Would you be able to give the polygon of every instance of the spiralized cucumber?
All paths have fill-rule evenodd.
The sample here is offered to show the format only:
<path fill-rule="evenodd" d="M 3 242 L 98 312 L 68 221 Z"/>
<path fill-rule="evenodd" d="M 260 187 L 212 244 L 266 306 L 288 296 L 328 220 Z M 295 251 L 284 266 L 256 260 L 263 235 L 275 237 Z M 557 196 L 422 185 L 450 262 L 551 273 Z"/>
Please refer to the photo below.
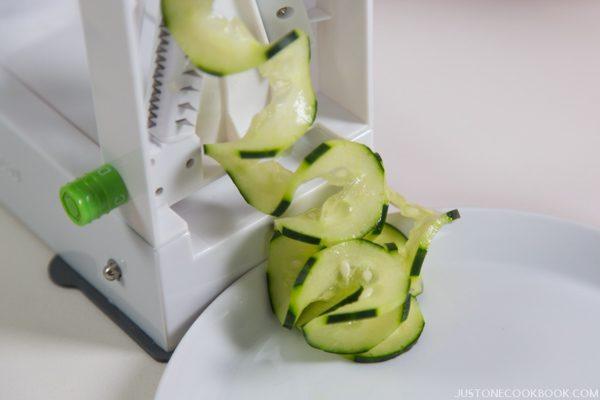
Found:
<path fill-rule="evenodd" d="M 275 228 L 287 236 L 316 244 L 331 245 L 343 241 L 362 237 L 384 223 L 387 211 L 387 199 L 385 191 L 385 179 L 384 170 L 372 151 L 365 145 L 345 140 L 332 140 L 323 143 L 310 153 L 291 177 L 283 202 L 290 203 L 297 188 L 303 183 L 316 178 L 324 178 L 328 183 L 342 188 L 339 192 L 328 198 L 319 209 L 309 211 L 301 215 L 281 218 L 275 221 Z"/>
<path fill-rule="evenodd" d="M 289 33 L 296 39 L 277 54 L 259 67 L 260 74 L 269 81 L 271 98 L 269 104 L 254 117 L 246 134 L 240 140 L 229 142 L 204 145 L 205 153 L 219 161 L 227 170 L 232 158 L 226 155 L 236 156 L 243 159 L 255 159 L 275 157 L 294 143 L 310 128 L 316 116 L 317 104 L 310 77 L 310 45 L 308 36 L 302 31 L 296 30 Z"/>
<path fill-rule="evenodd" d="M 366 352 L 359 354 L 355 354 L 352 358 L 354 361 L 362 363 L 372 363 L 386 361 L 396 357 L 404 352 L 408 351 L 417 341 L 420 336 L 425 324 L 421 311 L 415 298 L 410 298 L 409 310 L 405 311 L 407 318 L 402 322 L 398 328 L 385 339 L 375 346 L 370 349 Z"/>
<path fill-rule="evenodd" d="M 294 35 L 286 35 L 272 45 L 263 44 L 256 40 L 239 18 L 229 20 L 212 12 L 213 0 L 162 0 L 161 6 L 164 22 L 171 34 L 188 57 L 198 68 L 212 75 L 223 76 L 255 68 L 276 55 L 284 48 L 295 40 Z"/>
<path fill-rule="evenodd" d="M 381 157 L 366 146 L 345 140 L 332 140 L 320 144 L 303 161 L 296 171 L 289 171 L 273 158 L 292 145 L 310 128 L 316 117 L 316 99 L 310 79 L 310 43 L 306 34 L 296 29 L 272 45 L 259 44 L 238 19 L 228 20 L 212 14 L 212 0 L 162 0 L 162 9 L 166 24 L 192 62 L 208 73 L 226 75 L 255 67 L 270 82 L 271 102 L 254 117 L 246 135 L 238 141 L 204 145 L 205 152 L 221 164 L 247 202 L 262 212 L 276 216 L 282 215 L 292 203 L 298 186 L 317 177 L 340 189 L 319 207 L 303 214 L 275 219 L 275 235 L 270 243 L 267 276 L 269 296 L 273 311 L 283 326 L 301 328 L 309 345 L 330 352 L 342 354 L 353 361 L 368 363 L 388 360 L 409 349 L 418 339 L 424 326 L 424 320 L 415 297 L 424 290 L 420 273 L 425 256 L 436 233 L 445 225 L 459 218 L 458 210 L 439 213 L 409 202 L 387 186 Z M 389 204 L 395 207 L 404 219 L 411 221 L 410 230 L 403 232 L 386 222 Z"/>
<path fill-rule="evenodd" d="M 297 276 L 308 260 L 314 253 L 318 251 L 319 247 L 314 245 L 293 240 L 277 233 L 271 240 L 269 248 L 269 259 L 267 269 L 267 275 L 269 296 L 273 310 L 282 325 L 284 324 L 289 305 L 290 295 Z"/>
<path fill-rule="evenodd" d="M 392 254 L 373 242 L 360 239 L 347 241 L 319 251 L 309 258 L 303 268 L 299 271 L 290 296 L 288 321 L 295 323 L 294 318 L 301 315 L 308 306 L 316 302 L 324 303 L 323 311 L 328 310 L 328 315 L 338 315 L 342 313 L 356 312 L 370 309 L 381 310 L 387 307 L 386 311 L 399 306 L 404 300 L 408 291 L 408 270 L 397 260 L 397 254 Z M 330 308 L 359 288 L 363 288 L 362 294 L 353 302 L 335 310 Z M 313 318 L 321 314 L 316 313 Z"/>

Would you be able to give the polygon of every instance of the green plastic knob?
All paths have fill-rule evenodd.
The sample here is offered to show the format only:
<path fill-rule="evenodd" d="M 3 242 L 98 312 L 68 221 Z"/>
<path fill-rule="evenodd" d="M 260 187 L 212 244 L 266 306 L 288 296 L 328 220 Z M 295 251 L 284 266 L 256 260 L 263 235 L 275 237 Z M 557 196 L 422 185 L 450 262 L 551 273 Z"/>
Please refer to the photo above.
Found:
<path fill-rule="evenodd" d="M 85 225 L 107 213 L 128 201 L 128 193 L 125 184 L 117 170 L 111 164 L 106 164 L 62 186 L 60 190 L 60 199 L 64 209 L 70 219 L 76 224 L 81 226 Z"/>

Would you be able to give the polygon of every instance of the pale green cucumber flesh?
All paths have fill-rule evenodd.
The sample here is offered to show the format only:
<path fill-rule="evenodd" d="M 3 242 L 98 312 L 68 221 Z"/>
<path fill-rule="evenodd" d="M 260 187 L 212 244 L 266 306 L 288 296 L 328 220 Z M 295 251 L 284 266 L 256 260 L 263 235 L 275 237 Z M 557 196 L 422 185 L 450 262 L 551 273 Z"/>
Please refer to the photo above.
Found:
<path fill-rule="evenodd" d="M 410 279 L 410 285 L 409 292 L 412 296 L 416 297 L 423 293 L 423 283 L 422 278 L 419 274 L 419 276 L 411 276 Z"/>
<path fill-rule="evenodd" d="M 262 161 L 257 159 L 275 156 L 290 146 L 310 128 L 316 115 L 316 99 L 311 83 L 309 61 L 309 44 L 308 37 L 300 31 L 294 31 L 296 39 L 260 67 L 261 74 L 269 80 L 271 87 L 271 99 L 268 105 L 254 117 L 245 136 L 237 141 L 204 145 L 205 154 L 215 159 L 226 171 L 244 198 L 250 205 L 267 214 L 281 215 L 291 203 L 291 198 L 283 197 L 290 186 L 292 173 L 274 160 Z"/>
<path fill-rule="evenodd" d="M 379 234 L 375 233 L 371 233 L 364 238 L 380 245 L 386 245 L 392 243 L 399 249 L 403 248 L 406 243 L 407 239 L 406 237 L 399 229 L 388 223 L 385 223 L 382 230 Z"/>
<path fill-rule="evenodd" d="M 310 257 L 298 275 L 292 290 L 288 314 L 291 323 L 312 304 L 320 304 L 318 313 L 313 313 L 310 317 L 315 318 L 362 287 L 360 295 L 355 301 L 329 312 L 327 315 L 357 312 L 370 309 L 388 310 L 402 303 L 408 291 L 408 271 L 400 261 L 397 254 L 391 254 L 380 246 L 360 239 L 349 241 L 321 250 Z M 306 323 L 309 318 L 305 317 L 302 322 Z"/>
<path fill-rule="evenodd" d="M 282 325 L 284 324 L 287 311 L 289 307 L 289 301 L 292 288 L 298 274 L 306 262 L 319 248 L 316 246 L 290 239 L 284 236 L 279 235 L 271 240 L 269 247 L 269 258 L 267 266 L 268 288 L 269 296 L 273 310 Z"/>
<path fill-rule="evenodd" d="M 226 171 L 238 189 L 241 195 L 247 203 L 259 210 L 267 214 L 271 214 L 280 204 L 286 188 L 291 180 L 292 173 L 274 160 L 265 161 L 249 160 L 241 159 L 226 151 L 221 153 L 220 148 L 205 146 L 205 152 L 223 165 L 227 166 Z"/>
<path fill-rule="evenodd" d="M 207 73 L 218 76 L 223 76 L 240 72 L 259 66 L 269 59 L 274 58 L 299 38 L 299 31 L 292 31 L 270 45 L 258 42 L 239 18 L 228 19 L 213 13 L 213 0 L 162 0 L 161 6 L 164 23 L 181 48 L 195 66 Z"/>
<path fill-rule="evenodd" d="M 377 309 L 370 309 L 355 313 L 354 318 L 347 319 L 339 318 L 332 320 L 332 315 L 349 315 L 345 313 L 326 314 L 316 318 L 304 325 L 303 330 L 306 341 L 313 347 L 329 352 L 339 354 L 352 354 L 365 352 L 381 343 L 401 325 L 400 317 L 403 306 L 400 305 L 384 313 L 379 313 Z"/>
<path fill-rule="evenodd" d="M 269 81 L 270 89 L 270 102 L 259 113 L 254 116 L 246 133 L 241 139 L 231 142 L 211 144 L 210 147 L 219 147 L 221 152 L 229 152 L 233 155 L 245 159 L 272 158 L 288 148 L 302 136 L 310 128 L 316 116 L 317 102 L 311 82 L 309 53 L 310 45 L 308 37 L 302 31 L 291 31 L 296 37 L 295 41 L 279 52 L 272 58 L 259 67 L 260 74 Z"/>
<path fill-rule="evenodd" d="M 343 140 L 332 140 L 323 143 L 308 155 L 290 180 L 290 184 L 284 198 L 292 198 L 297 188 L 303 183 L 316 178 L 325 179 L 329 184 L 341 187 L 340 191 L 327 199 L 321 207 L 296 216 L 280 218 L 275 222 L 276 229 L 288 236 L 311 243 L 319 243 L 323 245 L 331 245 L 336 243 L 361 237 L 379 226 L 383 226 L 387 212 L 387 199 L 385 189 L 385 176 L 378 160 L 367 146 Z"/>
<path fill-rule="evenodd" d="M 326 313 L 332 312 L 348 304 L 350 304 L 358 300 L 364 289 L 361 285 L 357 289 L 356 286 L 350 286 L 334 294 L 332 298 L 325 300 L 316 301 L 308 305 L 302 312 L 296 322 L 296 326 L 301 327 L 313 319 Z"/>
<path fill-rule="evenodd" d="M 364 363 L 382 362 L 393 358 L 409 350 L 417 341 L 420 336 L 425 324 L 424 320 L 416 300 L 411 297 L 410 302 L 410 306 L 407 318 L 398 326 L 394 332 L 381 342 L 366 352 L 352 356 L 352 359 L 357 362 Z"/>
<path fill-rule="evenodd" d="M 210 74 L 221 76 L 243 71 L 258 66 L 267 60 L 267 52 L 270 47 L 257 41 L 240 20 L 236 18 L 229 20 L 213 13 L 212 8 L 213 0 L 162 0 L 161 7 L 164 21 L 170 32 L 184 52 L 197 67 Z"/>
<path fill-rule="evenodd" d="M 411 267 L 411 276 L 419 276 L 430 244 L 435 236 L 443 226 L 461 217 L 457 209 L 452 211 L 442 214 L 435 214 L 416 222 L 410 232 L 405 246 L 407 259 L 408 263 Z"/>

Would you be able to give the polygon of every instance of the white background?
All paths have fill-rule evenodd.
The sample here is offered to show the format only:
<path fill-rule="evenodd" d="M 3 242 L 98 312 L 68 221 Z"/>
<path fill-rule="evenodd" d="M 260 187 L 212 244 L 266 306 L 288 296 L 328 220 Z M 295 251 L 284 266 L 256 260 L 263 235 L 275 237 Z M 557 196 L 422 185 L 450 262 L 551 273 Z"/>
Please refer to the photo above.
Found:
<path fill-rule="evenodd" d="M 432 206 L 470 205 L 522 209 L 564 217 L 600 227 L 600 214 L 595 210 L 600 202 L 600 64 L 600 1 L 585 0 L 375 0 L 374 33 L 374 60 L 376 148 L 382 153 L 391 185 L 411 199 Z M 0 399 L 146 399 L 152 396 L 164 366 L 151 360 L 77 292 L 53 287 L 46 275 L 46 267 L 53 254 L 9 214 L 0 209 L 0 250 L 3 274 L 0 280 Z M 10 47 L 7 27 L 0 28 L 2 47 Z"/>
<path fill-rule="evenodd" d="M 596 1 L 496 0 L 437 0 L 387 1 L 375 0 L 374 46 L 375 114 L 376 148 L 382 152 L 392 186 L 411 198 L 430 205 L 470 205 L 514 208 L 550 214 L 600 226 L 600 53 L 600 3 Z"/>

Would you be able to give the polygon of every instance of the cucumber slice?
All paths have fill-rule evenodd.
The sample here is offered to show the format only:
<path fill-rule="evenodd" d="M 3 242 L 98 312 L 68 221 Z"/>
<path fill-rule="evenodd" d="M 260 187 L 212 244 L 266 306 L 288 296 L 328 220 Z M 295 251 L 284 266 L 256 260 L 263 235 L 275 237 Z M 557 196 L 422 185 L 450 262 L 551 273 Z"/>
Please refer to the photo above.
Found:
<path fill-rule="evenodd" d="M 211 147 L 211 153 L 209 155 L 216 159 L 223 166 L 244 199 L 249 204 L 260 211 L 266 214 L 271 214 L 281 202 L 292 176 L 292 172 L 288 170 L 274 160 L 261 161 L 240 159 L 237 155 L 225 149 L 218 147 Z"/>
<path fill-rule="evenodd" d="M 404 301 L 389 310 L 384 307 L 368 308 L 356 310 L 361 300 L 341 308 L 333 313 L 329 313 L 314 319 L 306 324 L 302 329 L 306 340 L 311 346 L 325 351 L 338 354 L 347 354 L 362 353 L 373 348 L 382 342 L 401 326 L 404 306 Z"/>
<path fill-rule="evenodd" d="M 256 67 L 277 54 L 284 48 L 295 41 L 296 35 L 292 33 L 286 35 L 273 44 L 269 45 L 258 42 L 240 20 L 236 18 L 229 20 L 212 12 L 213 0 L 163 0 L 161 5 L 164 22 L 171 34 L 188 57 L 198 68 L 212 75 L 221 76 L 239 72 Z"/>
<path fill-rule="evenodd" d="M 310 256 L 318 251 L 319 247 L 317 246 L 293 240 L 281 235 L 276 235 L 271 241 L 269 247 L 269 258 L 267 268 L 267 282 L 270 301 L 274 312 L 283 326 L 289 305 L 289 301 L 292 288 L 298 274 Z"/>
<path fill-rule="evenodd" d="M 410 286 L 409 291 L 410 295 L 415 297 L 420 295 L 423 291 L 423 282 L 421 277 L 420 275 L 418 276 L 411 276 L 410 279 Z"/>
<path fill-rule="evenodd" d="M 291 178 L 289 187 L 281 204 L 289 204 L 297 188 L 303 183 L 316 178 L 323 178 L 330 184 L 343 187 L 340 191 L 326 200 L 320 209 L 314 209 L 297 216 L 281 218 L 275 221 L 275 227 L 285 235 L 297 240 L 315 244 L 330 245 L 347 240 L 360 238 L 378 226 L 384 224 L 387 211 L 387 198 L 385 190 L 385 175 L 381 163 L 370 149 L 365 145 L 344 140 L 331 140 L 321 144 L 308 155 Z M 277 210 L 286 209 L 280 205 Z"/>
<path fill-rule="evenodd" d="M 205 154 L 213 158 L 221 164 L 238 188 L 241 194 L 248 203 L 264 213 L 279 215 L 289 204 L 281 201 L 288 187 L 292 173 L 273 160 L 260 162 L 255 158 L 274 157 L 290 146 L 310 128 L 316 116 L 316 98 L 311 84 L 309 60 L 310 47 L 308 38 L 302 31 L 294 31 L 297 39 L 273 58 L 261 66 L 261 73 L 269 80 L 271 87 L 271 101 L 263 110 L 254 117 L 247 133 L 242 139 L 233 142 L 209 144 L 204 145 Z"/>
<path fill-rule="evenodd" d="M 440 229 L 445 225 L 461 217 L 458 210 L 453 210 L 443 214 L 435 214 L 421 220 L 417 221 L 409 233 L 409 237 L 405 247 L 406 251 L 407 263 L 411 266 L 410 271 L 411 276 L 420 276 L 421 268 L 431 242 Z"/>
<path fill-rule="evenodd" d="M 310 67 L 310 49 L 309 38 L 302 31 L 292 31 L 298 38 L 275 57 L 261 65 L 259 69 L 263 77 L 269 80 L 271 100 L 267 106 L 253 118 L 248 131 L 242 139 L 234 142 L 211 144 L 205 146 L 206 153 L 212 156 L 228 151 L 237 154 L 240 158 L 251 159 L 274 157 L 289 147 L 301 137 L 311 126 L 316 116 L 316 98 L 311 84 Z M 215 147 L 220 148 L 220 152 L 213 151 Z"/>
<path fill-rule="evenodd" d="M 408 271 L 399 260 L 400 255 L 387 252 L 384 248 L 365 240 L 359 239 L 344 242 L 322 250 L 314 254 L 307 262 L 298 275 L 293 287 L 286 321 L 289 327 L 296 322 L 298 316 L 302 315 L 302 323 L 308 322 L 355 293 L 362 287 L 358 299 L 335 310 L 335 314 L 358 312 L 377 309 L 380 314 L 389 311 L 403 302 L 408 291 Z M 310 309 L 314 304 L 319 304 L 318 309 Z M 305 310 L 312 310 L 307 316 Z"/>
<path fill-rule="evenodd" d="M 386 187 L 386 194 L 391 204 L 395 206 L 399 210 L 401 215 L 408 218 L 415 220 L 422 220 L 439 214 L 420 205 L 412 204 L 405 200 L 404 197 L 394 191 L 388 187 Z"/>
<path fill-rule="evenodd" d="M 417 341 L 423 330 L 425 323 L 417 302 L 415 298 L 411 296 L 410 301 L 408 315 L 406 319 L 402 322 L 398 328 L 384 340 L 366 352 L 352 356 L 352 359 L 357 362 L 364 363 L 382 362 L 393 358 L 409 350 Z"/>
<path fill-rule="evenodd" d="M 295 323 L 296 327 L 301 327 L 313 319 L 326 313 L 334 311 L 342 307 L 342 306 L 356 302 L 360 297 L 364 289 L 362 286 L 357 287 L 354 285 L 342 289 L 326 300 L 315 301 L 306 307 L 298 318 Z M 294 314 L 288 313 L 290 317 Z"/>
<path fill-rule="evenodd" d="M 404 247 L 407 241 L 406 237 L 399 229 L 388 223 L 386 223 L 383 228 L 381 233 L 379 235 L 372 233 L 366 236 L 365 239 L 377 244 L 384 246 L 389 251 L 397 250 L 401 252 L 404 251 Z M 409 292 L 411 296 L 417 296 L 423 293 L 423 284 L 421 276 L 412 276 L 410 279 L 410 285 Z"/>
<path fill-rule="evenodd" d="M 380 234 L 371 233 L 364 238 L 377 244 L 383 245 L 389 248 L 391 247 L 387 245 L 391 243 L 396 246 L 397 249 L 401 249 L 405 246 L 407 239 L 405 235 L 398 229 L 389 223 L 385 223 Z"/>

